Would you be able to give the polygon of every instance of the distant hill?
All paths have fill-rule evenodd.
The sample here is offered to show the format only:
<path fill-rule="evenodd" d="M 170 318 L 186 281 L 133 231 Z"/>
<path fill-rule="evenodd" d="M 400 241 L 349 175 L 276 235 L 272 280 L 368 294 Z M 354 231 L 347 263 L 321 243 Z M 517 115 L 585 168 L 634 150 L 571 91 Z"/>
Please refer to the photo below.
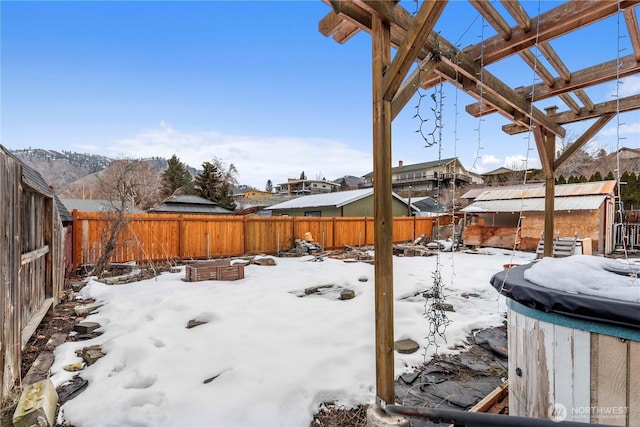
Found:
<path fill-rule="evenodd" d="M 364 180 L 362 177 L 358 177 L 350 175 L 346 175 L 343 177 L 341 177 L 334 180 L 332 182 L 337 184 L 341 184 L 343 178 L 346 182 L 348 188 L 351 189 L 358 189 L 360 185 L 364 184 Z"/>
<path fill-rule="evenodd" d="M 100 155 L 85 153 L 39 149 L 11 150 L 13 154 L 26 164 L 38 171 L 48 184 L 52 186 L 57 193 L 69 197 L 79 197 L 83 193 L 87 199 L 91 196 L 83 192 L 95 185 L 96 179 L 95 175 L 108 167 L 115 159 Z M 156 157 L 145 159 L 141 159 L 151 163 L 160 171 L 167 169 L 167 159 Z M 187 170 L 194 176 L 198 173 L 196 169 L 186 165 Z"/>
<path fill-rule="evenodd" d="M 56 191 L 62 189 L 71 183 L 83 177 L 104 169 L 114 160 L 104 156 L 91 154 L 49 150 L 41 149 L 12 150 L 13 154 L 26 164 L 38 171 L 49 185 L 53 186 Z"/>

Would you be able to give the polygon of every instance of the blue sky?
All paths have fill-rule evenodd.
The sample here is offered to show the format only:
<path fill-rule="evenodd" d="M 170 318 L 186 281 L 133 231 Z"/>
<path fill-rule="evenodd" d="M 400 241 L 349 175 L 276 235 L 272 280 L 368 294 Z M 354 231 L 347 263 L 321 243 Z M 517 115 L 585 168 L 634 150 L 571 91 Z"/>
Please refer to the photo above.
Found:
<path fill-rule="evenodd" d="M 342 46 L 318 32 L 318 22 L 331 9 L 320 1 L 104 2 L 0 1 L 1 33 L 1 143 L 10 149 L 39 148 L 97 153 L 117 157 L 176 156 L 194 168 L 216 157 L 237 167 L 241 183 L 263 188 L 268 178 L 277 184 L 304 171 L 308 176 L 335 179 L 345 175 L 364 175 L 372 170 L 371 127 L 371 36 L 361 32 Z M 393 162 L 414 163 L 458 155 L 466 168 L 479 173 L 505 165 L 521 164 L 526 157 L 531 167 L 539 164 L 532 137 L 525 135 L 507 136 L 499 128 L 507 122 L 499 115 L 490 115 L 481 121 L 466 114 L 463 108 L 473 100 L 449 85 L 444 85 L 443 130 L 440 146 L 427 148 L 417 132 L 420 123 L 415 118 L 417 97 L 411 100 L 393 124 Z M 631 53 L 628 38 L 618 39 L 617 17 L 551 42 L 571 71 L 616 58 L 619 41 L 623 56 Z M 450 1 L 435 29 L 461 48 L 496 34 L 466 1 Z M 593 145 L 612 151 L 621 146 L 640 148 L 640 112 L 621 114 L 618 141 L 615 120 L 595 138 Z M 511 86 L 530 85 L 534 80 L 532 71 L 516 58 L 487 68 Z M 614 81 L 586 91 L 597 102 L 608 101 L 617 88 Z M 550 1 L 523 1 L 531 17 L 558 4 Z M 619 85 L 622 96 L 640 92 L 640 77 L 636 76 Z M 429 90 L 420 110 L 430 130 L 434 123 Z M 581 134 L 589 122 L 566 127 L 570 136 Z M 537 102 L 539 109 L 554 104 L 566 109 L 557 99 Z M 403 6 L 413 13 L 417 4 L 403 0 Z M 621 18 L 621 34 L 627 33 Z M 589 45 L 589 56 L 581 53 Z"/>

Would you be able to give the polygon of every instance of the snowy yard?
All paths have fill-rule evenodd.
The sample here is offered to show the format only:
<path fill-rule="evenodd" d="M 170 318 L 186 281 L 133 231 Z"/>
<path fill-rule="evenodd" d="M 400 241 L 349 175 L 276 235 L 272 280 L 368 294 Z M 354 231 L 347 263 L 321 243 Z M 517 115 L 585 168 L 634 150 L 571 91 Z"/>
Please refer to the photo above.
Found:
<path fill-rule="evenodd" d="M 86 319 L 101 323 L 101 335 L 91 340 L 66 343 L 56 348 L 52 379 L 57 387 L 77 373 L 64 371 L 64 366 L 81 361 L 75 351 L 97 343 L 107 355 L 79 373 L 90 382 L 88 388 L 61 408 L 61 416 L 76 427 L 119 426 L 308 426 L 322 402 L 331 401 L 349 405 L 374 402 L 375 392 L 374 309 L 374 266 L 364 263 L 348 263 L 333 259 L 313 263 L 307 258 L 276 258 L 276 266 L 245 266 L 245 279 L 231 282 L 184 282 L 184 266 L 179 273 L 164 273 L 157 278 L 119 286 L 109 286 L 91 280 L 80 295 L 106 304 Z M 456 310 L 447 314 L 451 322 L 446 331 L 447 342 L 440 347 L 440 353 L 463 343 L 471 330 L 502 325 L 505 304 L 488 280 L 507 263 L 527 264 L 535 254 L 485 248 L 476 253 L 442 253 L 439 258 L 446 299 Z M 394 257 L 395 340 L 410 338 L 425 347 L 428 324 L 424 316 L 425 301 L 421 294 L 432 286 L 437 257 Z M 411 371 L 425 361 L 424 348 L 416 354 L 395 354 L 395 375 Z M 340 289 L 353 289 L 356 295 L 352 300 L 339 300 Z M 335 285 L 321 289 L 321 294 L 301 296 L 307 287 Z M 193 319 L 207 323 L 188 329 L 186 324 Z"/>

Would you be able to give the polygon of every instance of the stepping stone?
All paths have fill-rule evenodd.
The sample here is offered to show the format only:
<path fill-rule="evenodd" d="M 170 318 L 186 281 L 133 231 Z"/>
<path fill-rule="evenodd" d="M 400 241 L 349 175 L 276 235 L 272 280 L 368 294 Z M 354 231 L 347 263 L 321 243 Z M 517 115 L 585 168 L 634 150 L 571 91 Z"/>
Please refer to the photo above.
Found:
<path fill-rule="evenodd" d="M 12 422 L 14 427 L 29 427 L 33 426 L 50 427 L 54 425 L 58 400 L 58 396 L 54 386 L 50 379 L 37 382 L 26 387 L 23 391 L 13 416 Z"/>
<path fill-rule="evenodd" d="M 86 347 L 82 349 L 82 357 L 86 364 L 90 366 L 96 362 L 100 358 L 106 355 L 101 351 L 101 347 L 98 345 L 93 345 L 95 346 Z"/>
<path fill-rule="evenodd" d="M 419 346 L 417 342 L 416 342 L 411 339 L 405 339 L 403 340 L 399 340 L 394 343 L 394 348 L 398 353 L 405 354 L 410 354 L 414 353 L 419 350 Z"/>
<path fill-rule="evenodd" d="M 346 300 L 353 299 L 355 296 L 355 292 L 352 290 L 347 289 L 340 292 L 340 300 Z"/>
<path fill-rule="evenodd" d="M 96 322 L 80 322 L 74 326 L 74 330 L 80 334 L 88 334 L 100 327 L 100 324 Z"/>
<path fill-rule="evenodd" d="M 60 385 L 57 389 L 58 396 L 60 405 L 74 398 L 84 390 L 88 385 L 88 381 L 82 378 L 78 375 L 75 375 L 70 382 Z"/>
<path fill-rule="evenodd" d="M 42 351 L 38 356 L 23 379 L 22 380 L 22 385 L 28 385 L 36 383 L 45 379 L 48 377 L 49 371 L 54 361 L 54 356 L 53 352 L 49 351 Z"/>
<path fill-rule="evenodd" d="M 46 344 L 45 347 L 46 350 L 53 351 L 56 347 L 60 345 L 66 341 L 67 334 L 58 332 L 53 334 L 52 335 Z"/>

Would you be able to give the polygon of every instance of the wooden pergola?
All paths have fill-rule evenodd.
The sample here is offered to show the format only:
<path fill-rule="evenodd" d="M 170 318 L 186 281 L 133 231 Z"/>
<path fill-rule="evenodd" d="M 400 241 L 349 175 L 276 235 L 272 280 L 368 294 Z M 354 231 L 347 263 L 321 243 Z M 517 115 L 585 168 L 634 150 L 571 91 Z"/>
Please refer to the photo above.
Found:
<path fill-rule="evenodd" d="M 553 235 L 555 171 L 569 158 L 588 142 L 619 113 L 640 109 L 640 94 L 608 101 L 594 101 L 584 92 L 586 88 L 636 74 L 640 71 L 640 31 L 638 26 L 637 9 L 640 0 L 580 0 L 568 1 L 538 16 L 530 17 L 517 0 L 500 0 L 502 6 L 517 24 L 512 27 L 489 0 L 468 0 L 498 34 L 477 44 L 460 49 L 433 30 L 447 4 L 446 0 L 423 1 L 415 16 L 394 0 L 324 0 L 332 9 L 319 23 L 319 31 L 326 36 L 332 36 L 339 43 L 344 43 L 361 30 L 372 35 L 373 105 L 374 214 L 375 234 L 376 395 L 380 405 L 393 404 L 395 399 L 394 376 L 392 226 L 391 123 L 419 88 L 428 89 L 446 80 L 478 101 L 466 107 L 466 112 L 476 117 L 498 112 L 512 123 L 501 127 L 508 134 L 532 132 L 541 162 L 546 185 L 544 237 L 551 239 Z M 624 16 L 626 31 L 633 51 L 623 56 L 612 51 L 612 59 L 580 70 L 570 71 L 548 42 L 619 13 Z M 483 67 L 514 55 L 519 56 L 539 77 L 541 82 L 527 87 L 512 88 Z M 556 158 L 556 137 L 565 137 L 565 124 L 596 119 L 560 156 Z M 534 103 L 557 96 L 567 107 L 563 112 L 549 107 L 543 113 Z M 554 70 L 549 70 L 535 58 L 532 48 L 537 48 Z M 552 256 L 552 244 L 544 244 L 545 256 Z"/>

